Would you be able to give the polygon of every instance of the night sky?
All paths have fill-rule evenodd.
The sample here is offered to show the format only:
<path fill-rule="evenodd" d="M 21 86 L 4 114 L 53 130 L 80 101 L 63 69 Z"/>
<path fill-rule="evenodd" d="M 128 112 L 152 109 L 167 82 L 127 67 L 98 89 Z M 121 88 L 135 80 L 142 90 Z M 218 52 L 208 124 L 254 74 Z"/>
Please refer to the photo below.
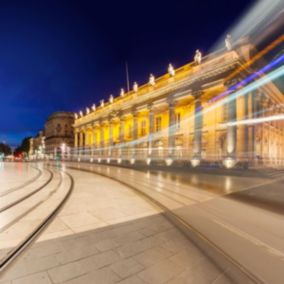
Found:
<path fill-rule="evenodd" d="M 129 65 L 131 86 L 134 80 L 141 84 L 148 80 L 149 72 L 158 76 L 166 72 L 169 61 L 176 67 L 184 64 L 192 59 L 195 49 L 200 48 L 204 54 L 255 1 L 244 0 L 230 1 L 226 0 L 164 1 L 89 1 L 85 0 L 71 1 L 50 0 L 22 1 L 1 1 L 0 8 L 0 96 L 1 100 L 0 123 L 0 141 L 6 141 L 14 146 L 20 142 L 23 137 L 36 134 L 44 125 L 45 120 L 52 112 L 61 110 L 78 111 L 104 98 L 108 98 L 110 94 L 118 95 L 120 88 L 125 86 L 125 60 Z"/>

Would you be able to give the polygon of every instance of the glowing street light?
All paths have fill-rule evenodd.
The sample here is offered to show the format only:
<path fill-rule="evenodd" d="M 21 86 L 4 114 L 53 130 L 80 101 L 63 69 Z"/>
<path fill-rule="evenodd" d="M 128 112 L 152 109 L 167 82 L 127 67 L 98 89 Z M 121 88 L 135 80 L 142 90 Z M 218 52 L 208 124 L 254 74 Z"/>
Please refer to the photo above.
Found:
<path fill-rule="evenodd" d="M 89 114 L 90 112 L 90 110 L 87 106 L 86 108 L 86 114 Z"/>
<path fill-rule="evenodd" d="M 114 99 L 113 95 L 110 95 L 109 99 L 109 103 L 111 103 L 112 104 Z"/>
<path fill-rule="evenodd" d="M 100 100 L 100 106 L 103 107 L 104 107 L 104 100 L 102 100 L 104 99 Z"/>
<path fill-rule="evenodd" d="M 120 96 L 123 97 L 124 97 L 125 93 L 124 89 L 122 87 L 120 91 Z"/>
<path fill-rule="evenodd" d="M 83 118 L 83 112 L 81 111 L 79 113 L 81 118 L 82 116 Z"/>
<path fill-rule="evenodd" d="M 78 119 L 78 115 L 79 114 L 75 113 L 74 114 L 75 119 Z"/>
<path fill-rule="evenodd" d="M 94 103 L 92 106 L 92 110 L 95 111 L 96 111 L 96 105 Z"/>

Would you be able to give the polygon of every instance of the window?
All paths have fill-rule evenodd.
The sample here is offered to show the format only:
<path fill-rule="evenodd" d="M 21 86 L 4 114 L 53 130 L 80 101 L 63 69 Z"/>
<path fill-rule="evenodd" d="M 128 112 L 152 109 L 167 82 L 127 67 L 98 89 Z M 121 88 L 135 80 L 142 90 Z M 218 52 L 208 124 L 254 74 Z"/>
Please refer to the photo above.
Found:
<path fill-rule="evenodd" d="M 162 120 L 161 117 L 156 117 L 155 122 L 155 131 L 157 132 L 161 130 L 161 124 Z"/>
<path fill-rule="evenodd" d="M 177 130 L 180 130 L 181 116 L 180 112 L 179 114 L 178 112 L 175 116 L 175 126 Z"/>
<path fill-rule="evenodd" d="M 132 126 L 130 125 L 128 125 L 128 130 L 127 134 L 128 138 L 131 138 L 132 136 Z"/>
<path fill-rule="evenodd" d="M 141 123 L 141 136 L 145 136 L 146 134 L 146 122 L 144 119 Z"/>
<path fill-rule="evenodd" d="M 229 117 L 228 114 L 229 107 L 228 104 L 224 104 L 222 108 L 222 122 L 227 122 Z"/>
<path fill-rule="evenodd" d="M 61 132 L 62 128 L 60 124 L 57 124 L 56 128 L 56 132 L 59 133 Z"/>

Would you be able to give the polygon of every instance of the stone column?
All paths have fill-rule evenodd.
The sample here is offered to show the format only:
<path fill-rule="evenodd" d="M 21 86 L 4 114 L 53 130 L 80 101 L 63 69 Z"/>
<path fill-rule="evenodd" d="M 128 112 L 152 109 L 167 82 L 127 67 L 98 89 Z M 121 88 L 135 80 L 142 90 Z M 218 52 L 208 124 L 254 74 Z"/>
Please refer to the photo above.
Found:
<path fill-rule="evenodd" d="M 133 130 L 132 138 L 133 136 L 133 141 L 138 139 L 138 133 L 139 129 L 138 122 L 138 113 L 135 109 L 132 114 L 133 120 L 133 127 L 132 132 Z"/>
<path fill-rule="evenodd" d="M 112 120 L 113 119 L 109 118 L 109 140 L 108 151 L 108 155 L 111 156 L 112 154 L 113 138 L 113 131 Z"/>
<path fill-rule="evenodd" d="M 223 162 L 224 166 L 227 168 L 231 168 L 235 166 L 236 162 L 236 157 L 237 135 L 237 126 L 228 124 L 227 126 L 226 141 L 227 139 L 226 152 L 226 156 Z M 235 123 L 237 118 L 236 103 L 237 105 L 236 99 L 230 96 L 233 96 L 229 93 L 227 97 L 228 101 L 226 106 L 228 115 L 227 120 L 228 123 Z M 227 88 L 228 87 L 237 83 L 237 79 L 233 79 L 232 81 L 228 82 Z"/>
<path fill-rule="evenodd" d="M 102 122 L 100 122 L 100 127 L 99 125 L 100 129 L 100 142 L 101 152 L 100 150 L 101 156 L 103 156 L 105 143 L 104 138 L 104 126 Z"/>
<path fill-rule="evenodd" d="M 149 106 L 149 127 L 148 144 L 148 156 L 151 156 L 152 155 L 152 151 L 153 141 L 152 141 L 154 133 L 154 114 L 153 107 L 151 106 Z"/>
<path fill-rule="evenodd" d="M 242 141 L 244 148 L 243 146 L 244 152 L 244 167 L 246 167 L 246 169 L 249 165 L 249 129 L 248 125 L 244 125 L 244 137 L 243 135 L 244 140 Z M 244 119 L 249 119 L 249 96 L 247 93 L 244 98 Z"/>
<path fill-rule="evenodd" d="M 195 94 L 195 105 L 194 124 L 194 138 L 193 149 L 192 164 L 193 166 L 197 166 L 199 165 L 201 161 L 202 147 L 202 131 L 203 119 L 202 106 L 201 97 L 200 99 L 201 92 L 199 92 Z"/>
<path fill-rule="evenodd" d="M 255 125 L 253 126 L 254 130 L 254 138 L 253 142 L 254 146 L 253 158 L 255 166 L 256 165 L 258 165 L 262 163 L 261 158 L 262 160 L 262 149 L 261 144 L 259 146 L 261 147 L 257 147 L 259 142 L 260 143 L 262 143 L 262 141 L 260 141 L 260 137 L 262 134 L 261 128 L 261 124 L 259 125 Z M 254 91 L 253 96 L 253 118 L 258 118 L 262 116 L 261 107 L 262 109 L 261 103 L 262 105 L 262 95 L 258 92 L 260 91 Z"/>
<path fill-rule="evenodd" d="M 174 155 L 175 141 L 176 126 L 175 121 L 175 104 L 171 99 L 168 103 L 169 118 L 168 127 L 168 153 L 169 157 L 173 156 Z"/>
<path fill-rule="evenodd" d="M 108 124 L 109 124 L 109 146 L 112 146 L 113 144 L 113 130 L 112 121 L 110 117 Z"/>
<path fill-rule="evenodd" d="M 237 130 L 236 126 L 228 126 L 227 129 L 227 157 L 229 157 L 233 159 L 235 159 L 236 152 L 237 134 Z M 229 101 L 227 105 L 228 109 L 228 122 L 230 123 L 234 123 L 236 120 L 236 99 L 232 99 L 234 100 Z"/>
<path fill-rule="evenodd" d="M 124 143 L 125 129 L 125 122 L 123 117 L 121 115 L 120 120 L 120 127 L 119 131 L 120 131 L 119 137 L 120 143 Z"/>
<path fill-rule="evenodd" d="M 75 138 L 74 145 L 76 149 L 78 146 L 78 133 L 76 130 L 75 134 Z"/>
<path fill-rule="evenodd" d="M 139 132 L 138 134 L 139 129 L 138 122 L 138 111 L 136 110 L 134 110 L 132 114 L 133 120 L 132 137 L 132 141 L 136 141 L 138 138 Z M 132 146 L 132 158 L 131 163 L 133 163 L 139 147 L 135 142 L 135 145 Z"/>

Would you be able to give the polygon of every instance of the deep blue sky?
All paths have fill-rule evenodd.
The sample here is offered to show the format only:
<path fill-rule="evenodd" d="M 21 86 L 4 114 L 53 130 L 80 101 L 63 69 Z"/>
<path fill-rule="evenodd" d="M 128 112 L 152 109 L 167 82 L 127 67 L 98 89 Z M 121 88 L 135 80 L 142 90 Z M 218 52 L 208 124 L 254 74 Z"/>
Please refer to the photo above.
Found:
<path fill-rule="evenodd" d="M 145 1 L 93 1 L 81 0 L 73 1 L 49 0 L 33 1 L 1 1 L 0 6 L 0 96 L 1 100 L 0 123 L 0 140 L 16 145 L 24 136 L 33 135 L 43 127 L 46 119 L 52 112 L 60 110 L 77 111 L 108 96 L 112 93 L 116 95 L 121 87 L 125 87 L 125 60 L 128 61 L 131 81 L 145 82 L 150 72 L 159 75 L 165 72 L 169 61 L 176 66 L 183 65 L 192 58 L 195 48 L 201 48 L 205 53 L 214 43 L 254 1 L 250 0 L 229 1 L 225 0 Z"/>

